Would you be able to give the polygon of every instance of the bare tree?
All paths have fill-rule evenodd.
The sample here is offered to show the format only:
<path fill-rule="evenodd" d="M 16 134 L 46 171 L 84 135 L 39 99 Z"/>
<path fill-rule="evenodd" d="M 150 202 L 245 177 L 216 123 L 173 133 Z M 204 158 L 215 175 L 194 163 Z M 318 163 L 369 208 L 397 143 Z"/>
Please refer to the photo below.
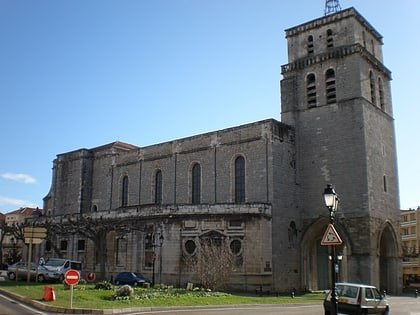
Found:
<path fill-rule="evenodd" d="M 55 235 L 65 235 L 70 233 L 80 235 L 89 239 L 94 243 L 96 261 L 99 263 L 99 269 L 98 279 L 105 279 L 106 272 L 107 252 L 107 236 L 109 232 L 116 232 L 121 235 L 128 233 L 131 229 L 138 229 L 138 222 L 133 218 L 129 219 L 107 218 L 99 217 L 101 218 L 93 218 L 89 216 L 80 215 L 74 218 L 68 218 L 66 223 L 47 222 L 43 225 L 47 227 L 49 240 L 53 239 Z M 57 247 L 54 247 L 57 252 L 59 252 Z"/>
<path fill-rule="evenodd" d="M 223 288 L 228 281 L 235 269 L 237 257 L 230 251 L 225 241 L 220 239 L 205 238 L 201 241 L 195 264 L 190 265 L 198 278 L 201 284 L 206 288 L 214 290 Z M 194 264 L 194 259 L 189 261 Z"/>

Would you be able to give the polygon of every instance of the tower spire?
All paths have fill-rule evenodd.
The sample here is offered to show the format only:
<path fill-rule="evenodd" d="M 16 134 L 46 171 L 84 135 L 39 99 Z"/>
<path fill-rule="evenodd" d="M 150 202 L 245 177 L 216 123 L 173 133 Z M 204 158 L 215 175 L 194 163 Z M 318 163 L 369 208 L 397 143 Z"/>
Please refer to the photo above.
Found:
<path fill-rule="evenodd" d="M 324 13 L 326 15 L 333 13 L 335 13 L 341 10 L 341 7 L 338 0 L 326 0 L 325 8 Z"/>

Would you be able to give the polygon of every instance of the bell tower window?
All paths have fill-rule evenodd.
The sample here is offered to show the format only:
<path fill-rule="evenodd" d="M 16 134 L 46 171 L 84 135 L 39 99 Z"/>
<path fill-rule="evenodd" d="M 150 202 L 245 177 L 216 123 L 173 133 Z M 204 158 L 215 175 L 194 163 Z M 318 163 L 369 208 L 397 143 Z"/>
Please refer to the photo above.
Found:
<path fill-rule="evenodd" d="M 336 88 L 335 77 L 335 73 L 333 69 L 328 69 L 325 76 L 326 92 L 327 104 L 331 104 L 336 103 Z"/>
<path fill-rule="evenodd" d="M 306 81 L 307 93 L 307 103 L 309 108 L 314 107 L 316 106 L 317 102 L 316 88 L 316 84 L 315 75 L 313 74 L 309 74 L 307 77 Z"/>
<path fill-rule="evenodd" d="M 328 29 L 327 32 L 327 48 L 331 48 L 334 47 L 333 38 L 333 33 L 331 29 Z"/>
<path fill-rule="evenodd" d="M 384 96 L 383 83 L 381 78 L 378 78 L 379 95 L 379 100 L 380 106 L 382 110 L 385 110 L 385 100 Z"/>
<path fill-rule="evenodd" d="M 314 53 L 314 48 L 313 37 L 311 34 L 308 38 L 307 46 L 308 54 L 309 55 L 313 55 Z"/>
<path fill-rule="evenodd" d="M 372 71 L 370 71 L 369 76 L 370 80 L 370 84 L 371 100 L 372 104 L 376 106 L 376 96 L 375 79 Z"/>

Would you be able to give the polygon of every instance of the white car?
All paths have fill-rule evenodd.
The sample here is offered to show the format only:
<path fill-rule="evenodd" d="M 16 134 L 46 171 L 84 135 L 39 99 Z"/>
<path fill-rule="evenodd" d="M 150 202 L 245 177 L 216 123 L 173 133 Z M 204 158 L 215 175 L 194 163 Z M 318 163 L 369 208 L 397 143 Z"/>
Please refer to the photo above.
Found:
<path fill-rule="evenodd" d="M 352 283 L 336 283 L 336 290 L 338 305 L 338 312 L 342 314 L 351 314 L 358 315 L 375 314 L 388 315 L 390 312 L 389 304 L 385 296 L 384 297 L 375 286 Z M 324 300 L 324 307 L 325 315 L 329 315 L 333 313 L 331 299 L 331 291 L 329 291 Z"/>

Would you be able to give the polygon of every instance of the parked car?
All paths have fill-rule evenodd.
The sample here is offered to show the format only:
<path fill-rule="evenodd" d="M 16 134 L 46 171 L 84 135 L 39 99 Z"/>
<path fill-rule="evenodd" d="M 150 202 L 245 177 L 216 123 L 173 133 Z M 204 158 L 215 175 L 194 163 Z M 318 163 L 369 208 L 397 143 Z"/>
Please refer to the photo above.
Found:
<path fill-rule="evenodd" d="M 127 284 L 133 286 L 143 286 L 144 283 L 151 283 L 151 281 L 140 274 L 132 272 L 121 272 L 120 274 L 119 272 L 115 278 L 114 283 L 118 285 L 122 285 Z"/>
<path fill-rule="evenodd" d="M 59 280 L 63 282 L 65 274 L 68 270 L 72 269 L 77 270 L 80 274 L 82 267 L 82 263 L 78 261 L 74 261 L 63 258 L 48 258 L 43 264 L 42 262 L 42 266 L 49 271 L 60 274 L 59 275 Z"/>
<path fill-rule="evenodd" d="M 30 277 L 30 280 L 34 281 L 35 280 L 39 282 L 50 282 L 48 281 L 54 282 L 59 279 L 59 274 L 53 271 L 49 271 L 42 266 L 35 263 L 30 263 L 29 273 Z M 16 280 L 16 276 L 19 279 L 27 279 L 28 271 L 28 262 L 18 262 L 9 266 L 7 271 L 7 275 L 10 280 Z"/>
<path fill-rule="evenodd" d="M 374 314 L 388 315 L 390 311 L 389 304 L 385 296 L 381 294 L 379 290 L 375 286 L 351 283 L 336 283 L 336 289 L 338 305 L 338 312 L 342 314 L 353 314 L 357 315 Z M 330 290 L 326 296 L 323 303 L 324 307 L 325 315 L 330 315 L 332 313 L 331 292 Z"/>

